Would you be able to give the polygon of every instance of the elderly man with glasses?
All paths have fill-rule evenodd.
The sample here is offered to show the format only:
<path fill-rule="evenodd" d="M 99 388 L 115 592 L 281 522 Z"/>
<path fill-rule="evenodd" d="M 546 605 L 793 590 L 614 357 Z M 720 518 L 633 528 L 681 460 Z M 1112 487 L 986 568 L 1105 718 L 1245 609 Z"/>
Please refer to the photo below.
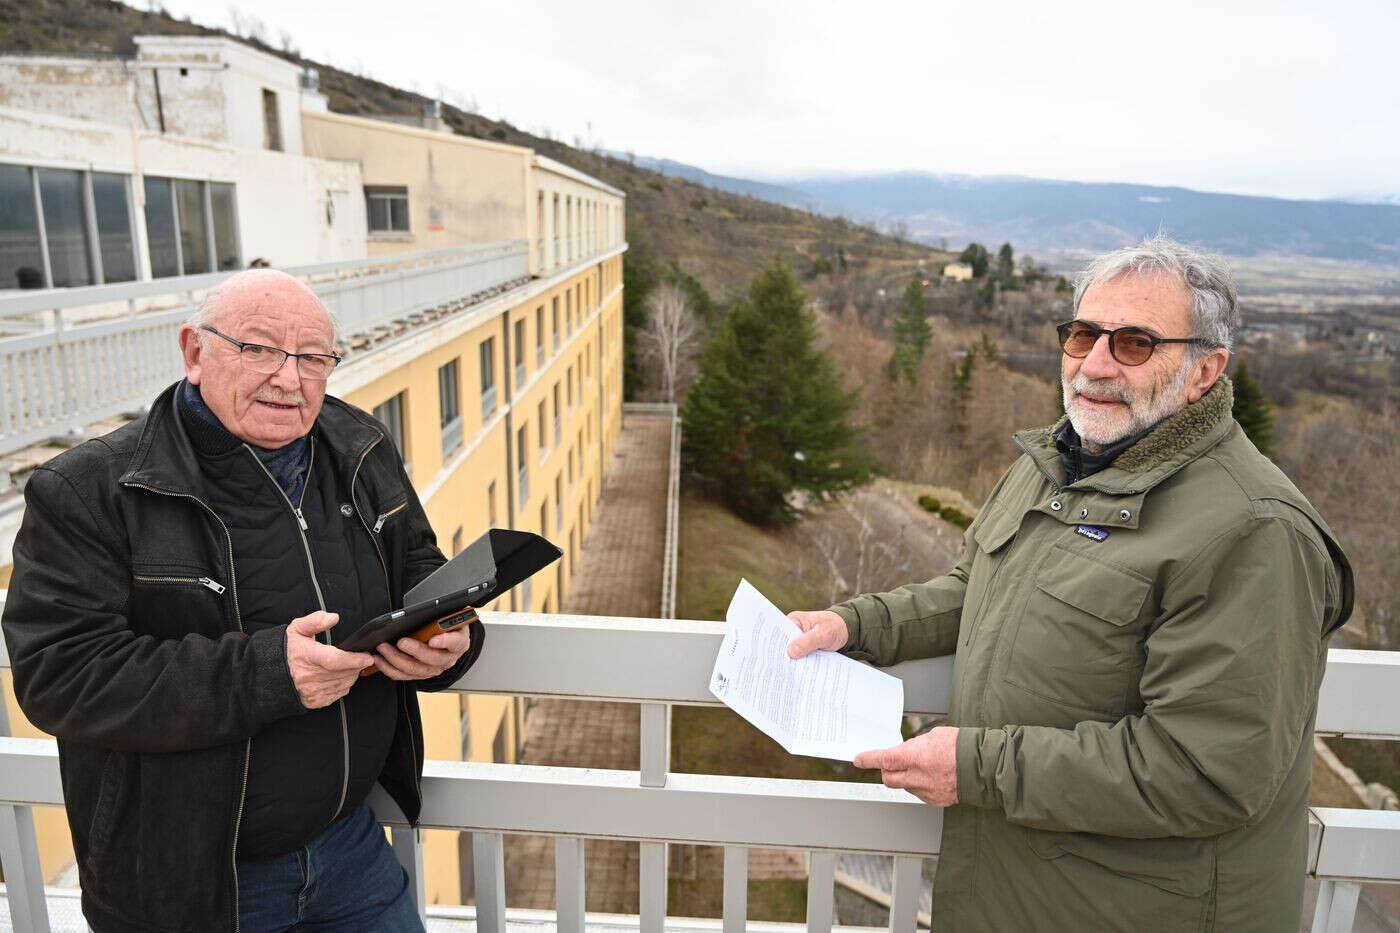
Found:
<path fill-rule="evenodd" d="M 803 632 L 789 651 L 839 650 L 882 666 L 913 658 L 956 654 L 947 723 L 893 748 L 863 752 L 855 762 L 945 811 L 932 923 L 939 931 L 1282 931 L 1299 929 L 1305 868 L 1313 725 L 1329 635 L 1346 621 L 1352 607 L 1352 572 L 1333 532 L 1281 471 L 1257 451 L 1232 417 L 1232 386 L 1223 374 L 1238 323 L 1236 291 L 1221 261 L 1160 237 L 1090 263 L 1075 290 L 1075 319 L 1058 326 L 1066 418 L 1053 427 L 1022 431 L 1014 439 L 1024 453 L 1005 474 L 965 535 L 962 559 L 948 575 L 885 593 L 858 596 L 829 610 L 791 614 Z"/>
<path fill-rule="evenodd" d="M 403 593 L 445 561 L 393 442 L 375 419 L 326 393 L 326 380 L 339 362 L 332 319 L 315 295 L 297 279 L 269 269 L 239 272 L 219 286 L 178 334 L 187 377 L 158 396 L 145 417 L 50 460 L 30 479 L 3 623 L 21 707 L 35 724 L 58 738 L 65 797 L 87 920 L 94 930 L 422 930 L 407 880 L 365 801 L 373 784 L 382 784 L 412 822 L 419 812 L 424 742 L 415 691 L 441 689 L 456 681 L 481 649 L 481 625 L 360 653 L 337 648 L 363 622 L 402 605 Z"/>

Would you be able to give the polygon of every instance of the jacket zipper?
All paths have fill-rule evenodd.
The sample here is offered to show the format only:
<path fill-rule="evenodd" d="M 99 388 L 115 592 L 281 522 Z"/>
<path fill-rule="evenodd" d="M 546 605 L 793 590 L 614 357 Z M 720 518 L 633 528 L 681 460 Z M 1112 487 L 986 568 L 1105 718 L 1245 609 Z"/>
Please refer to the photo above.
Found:
<path fill-rule="evenodd" d="M 248 444 L 243 445 L 283 498 L 296 520 L 313 587 L 321 610 L 327 611 L 306 533 L 308 526 L 302 511 L 306 490 L 310 483 L 314 466 L 315 441 L 313 436 L 309 441 L 310 451 L 306 473 L 297 505 L 293 505 L 283 489 Z M 347 716 L 343 698 L 337 701 L 342 734 L 342 785 L 338 802 L 332 814 L 332 819 L 339 815 L 348 793 L 349 761 L 349 745 Z M 331 645 L 329 631 L 323 632 L 325 644 Z"/>
<path fill-rule="evenodd" d="M 373 527 L 373 533 L 377 535 L 380 533 L 386 521 L 391 517 L 406 507 L 408 503 L 406 501 L 378 516 Z M 353 487 L 352 489 L 352 498 L 353 496 Z"/>
<path fill-rule="evenodd" d="M 217 594 L 223 594 L 227 588 L 211 578 L 206 576 L 197 577 L 155 576 L 133 574 L 133 579 L 139 582 L 162 584 L 187 584 L 204 586 Z"/>
<path fill-rule="evenodd" d="M 135 482 L 126 482 L 127 486 L 143 489 L 152 493 L 191 500 L 207 511 L 219 525 L 225 535 L 234 608 L 234 619 L 240 633 L 244 632 L 239 605 L 231 534 L 226 524 L 208 504 L 192 494 L 175 492 Z M 230 860 L 233 876 L 233 913 L 232 917 L 234 933 L 239 933 L 240 928 L 237 859 L 237 847 L 245 801 L 251 754 L 251 736 L 245 742 L 245 753 L 241 785 L 231 847 Z M 202 582 L 203 578 L 194 582 Z"/>
<path fill-rule="evenodd" d="M 384 556 L 379 542 L 378 533 L 387 518 L 408 505 L 407 501 L 378 517 L 375 525 L 372 529 L 360 508 L 359 503 L 355 495 L 355 487 L 360 469 L 369 454 L 381 439 L 376 438 L 362 453 L 352 474 L 350 494 L 355 512 L 368 532 L 375 547 L 385 577 L 386 589 L 391 595 L 391 604 L 388 608 L 392 609 L 392 585 Z M 412 771 L 414 776 L 415 792 L 421 807 L 421 786 L 417 765 L 418 753 L 415 739 L 412 730 L 412 718 L 407 708 L 406 690 L 399 686 L 398 691 L 408 724 L 408 736 L 414 759 Z"/>

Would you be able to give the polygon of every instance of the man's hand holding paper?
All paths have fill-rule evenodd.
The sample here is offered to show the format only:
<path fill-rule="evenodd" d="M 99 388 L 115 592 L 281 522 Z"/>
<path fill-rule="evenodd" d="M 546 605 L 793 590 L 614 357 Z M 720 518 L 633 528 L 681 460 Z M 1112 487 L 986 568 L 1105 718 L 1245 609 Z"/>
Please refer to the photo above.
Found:
<path fill-rule="evenodd" d="M 799 623 L 785 616 L 746 581 L 741 582 L 726 614 L 726 632 L 712 676 L 710 692 L 792 753 L 850 761 L 862 750 L 899 743 L 903 706 L 903 684 L 898 679 L 852 659 L 826 651 L 807 653 L 819 645 L 808 639 Z M 821 645 L 838 637 L 837 649 L 846 643 L 843 622 L 839 634 L 828 627 L 817 634 Z M 790 648 L 795 641 L 808 648 L 800 660 L 792 659 Z"/>

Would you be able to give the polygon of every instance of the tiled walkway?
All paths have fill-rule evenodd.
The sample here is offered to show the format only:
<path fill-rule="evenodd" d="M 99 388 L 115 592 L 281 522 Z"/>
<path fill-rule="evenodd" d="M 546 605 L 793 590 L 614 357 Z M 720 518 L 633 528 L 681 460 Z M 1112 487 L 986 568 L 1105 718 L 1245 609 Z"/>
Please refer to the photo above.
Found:
<path fill-rule="evenodd" d="M 613 459 L 608 466 L 600 505 L 584 545 L 562 611 L 577 614 L 654 617 L 659 616 L 671 430 L 670 416 L 626 412 Z M 532 705 L 527 715 L 522 763 L 632 770 L 639 768 L 639 725 L 637 705 L 542 699 Z M 638 914 L 638 848 L 636 843 L 589 841 L 585 857 L 586 910 Z M 552 838 L 507 837 L 505 851 L 507 905 L 551 910 L 554 906 L 554 846 Z"/>

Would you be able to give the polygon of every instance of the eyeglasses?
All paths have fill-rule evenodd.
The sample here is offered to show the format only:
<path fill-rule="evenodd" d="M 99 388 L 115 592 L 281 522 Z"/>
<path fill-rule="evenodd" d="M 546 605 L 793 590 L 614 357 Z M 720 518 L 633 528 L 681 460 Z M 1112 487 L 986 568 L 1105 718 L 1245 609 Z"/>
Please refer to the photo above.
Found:
<path fill-rule="evenodd" d="M 342 358 L 333 354 L 309 353 L 293 353 L 277 348 L 237 340 L 208 325 L 200 325 L 199 329 L 212 333 L 238 348 L 240 361 L 246 371 L 262 374 L 272 374 L 278 372 L 290 357 L 296 359 L 297 372 L 301 378 L 320 381 L 327 379 Z"/>
<path fill-rule="evenodd" d="M 1159 344 L 1182 343 L 1214 348 L 1221 345 L 1201 338 L 1167 338 L 1159 337 L 1142 328 L 1131 326 L 1112 329 L 1104 328 L 1092 322 L 1076 319 L 1057 324 L 1056 329 L 1063 352 L 1072 358 L 1084 358 L 1090 353 L 1100 337 L 1105 335 L 1109 336 L 1109 350 L 1114 359 L 1124 366 L 1136 366 L 1148 361 Z"/>

